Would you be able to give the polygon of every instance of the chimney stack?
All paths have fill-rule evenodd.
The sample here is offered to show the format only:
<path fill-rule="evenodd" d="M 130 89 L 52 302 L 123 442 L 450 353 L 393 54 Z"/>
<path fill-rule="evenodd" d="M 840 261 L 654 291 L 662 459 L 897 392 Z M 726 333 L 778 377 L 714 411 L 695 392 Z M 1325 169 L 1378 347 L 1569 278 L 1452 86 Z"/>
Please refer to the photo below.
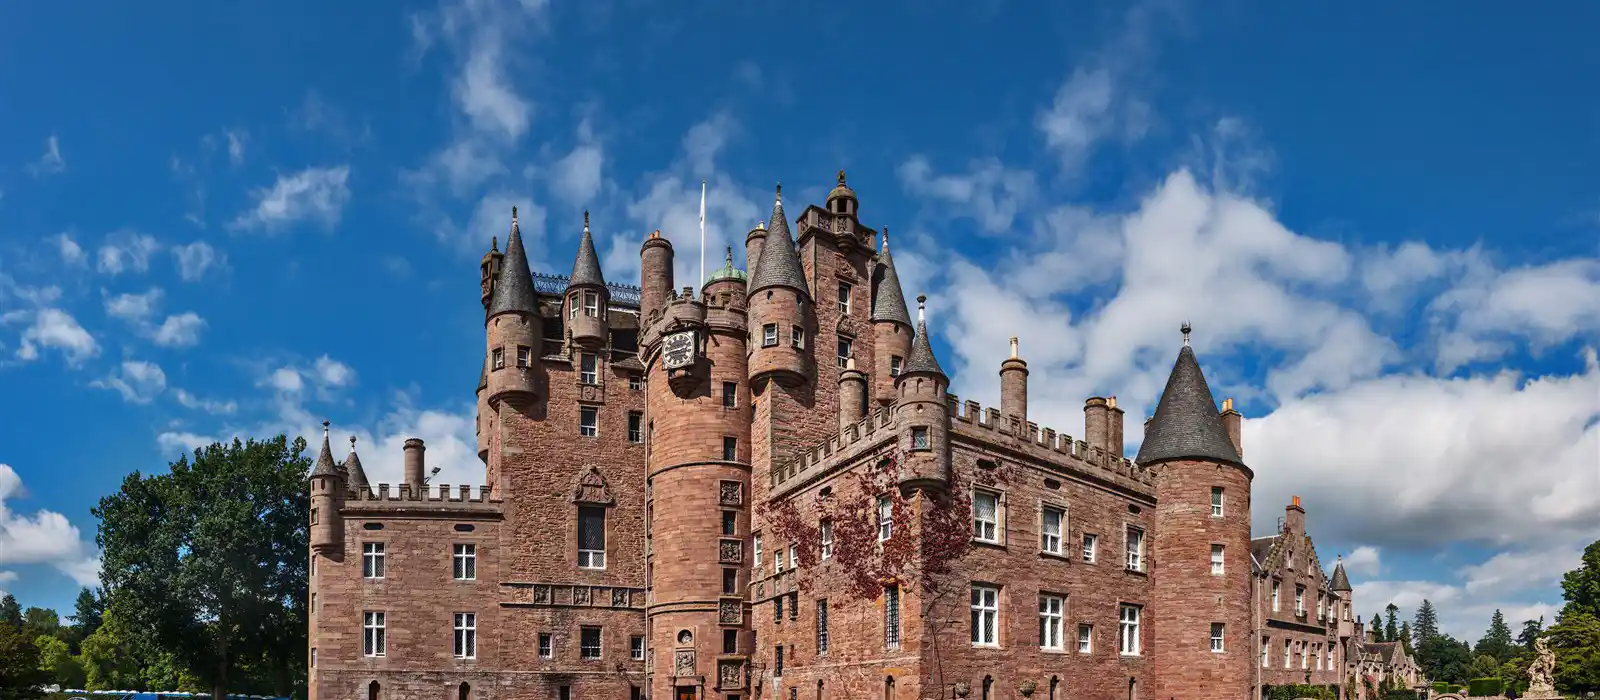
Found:
<path fill-rule="evenodd" d="M 1285 526 L 1288 531 L 1296 535 L 1303 535 L 1305 532 L 1305 511 L 1301 504 L 1301 500 L 1299 496 L 1293 496 L 1290 503 L 1286 508 L 1285 515 Z"/>
<path fill-rule="evenodd" d="M 1103 397 L 1092 397 L 1086 400 L 1085 409 L 1085 442 L 1091 447 L 1097 447 L 1103 450 L 1107 449 L 1109 433 L 1110 409 L 1107 399 Z"/>
<path fill-rule="evenodd" d="M 1227 434 L 1241 460 L 1244 456 L 1241 433 L 1242 416 L 1233 406 L 1233 399 L 1230 397 L 1223 400 L 1221 419 Z"/>
<path fill-rule="evenodd" d="M 1027 426 L 1027 378 L 1028 374 L 1027 363 L 1018 356 L 1018 338 L 1013 336 L 1010 340 L 1010 357 L 1002 362 L 1000 370 L 1001 386 L 1001 415 L 1010 418 L 1015 418 L 1020 425 Z"/>
<path fill-rule="evenodd" d="M 841 371 L 839 378 L 839 427 L 841 432 L 864 417 L 866 398 L 866 374 L 856 368 L 855 358 L 848 358 L 846 368 Z"/>
<path fill-rule="evenodd" d="M 404 442 L 403 477 L 403 483 L 409 484 L 413 491 L 420 494 L 424 486 L 424 458 L 425 446 L 423 440 L 416 438 L 409 438 Z"/>
<path fill-rule="evenodd" d="M 1105 449 L 1114 459 L 1119 460 L 1124 457 L 1124 438 L 1123 434 L 1124 418 L 1124 411 L 1117 406 L 1116 397 L 1112 396 L 1107 398 L 1108 422 L 1106 444 Z"/>

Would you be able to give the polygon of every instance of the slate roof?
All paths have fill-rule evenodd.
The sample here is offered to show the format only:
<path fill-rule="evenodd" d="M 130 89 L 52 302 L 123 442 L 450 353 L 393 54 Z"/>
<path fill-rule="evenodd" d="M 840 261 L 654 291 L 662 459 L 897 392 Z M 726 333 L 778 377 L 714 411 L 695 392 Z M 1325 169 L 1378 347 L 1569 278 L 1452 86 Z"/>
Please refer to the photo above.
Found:
<path fill-rule="evenodd" d="M 1275 546 L 1278 539 L 1277 535 L 1252 539 L 1250 543 L 1250 547 L 1252 559 L 1256 563 L 1258 570 L 1265 570 L 1269 557 Z"/>
<path fill-rule="evenodd" d="M 488 313 L 491 317 L 500 313 L 509 312 L 537 313 L 538 308 L 532 275 L 517 220 L 515 207 L 513 208 L 510 234 L 503 264 L 495 288 Z"/>
<path fill-rule="evenodd" d="M 1152 419 L 1147 426 L 1144 439 L 1136 460 L 1139 464 L 1148 464 L 1156 461 L 1185 458 L 1206 459 L 1235 464 L 1243 463 L 1224 428 L 1212 394 L 1191 348 L 1185 344 L 1179 354 Z"/>
<path fill-rule="evenodd" d="M 1329 586 L 1330 590 L 1341 592 L 1348 592 L 1353 590 L 1349 581 L 1341 560 L 1336 563 Z"/>
<path fill-rule="evenodd" d="M 351 488 L 362 489 L 368 488 L 369 482 L 355 449 L 355 438 L 351 437 L 351 451 L 342 466 L 347 472 L 348 483 Z"/>
<path fill-rule="evenodd" d="M 341 476 L 333 460 L 329 443 L 326 422 L 324 426 L 325 430 L 319 456 L 310 475 L 314 477 L 321 476 L 330 476 L 334 477 Z"/>
<path fill-rule="evenodd" d="M 1394 662 L 1395 651 L 1399 646 L 1401 642 L 1396 641 L 1394 642 L 1377 642 L 1363 643 L 1363 652 L 1365 653 L 1378 655 L 1381 661 L 1387 664 Z"/>
<path fill-rule="evenodd" d="M 488 357 L 485 357 L 483 365 L 480 370 L 480 377 L 477 386 L 477 390 L 481 391 L 487 388 Z"/>
<path fill-rule="evenodd" d="M 774 204 L 767 237 L 749 285 L 751 294 L 763 288 L 775 286 L 786 286 L 797 290 L 809 297 L 809 290 L 805 282 L 803 271 L 782 206 L 780 189 Z"/>
<path fill-rule="evenodd" d="M 913 345 L 902 372 L 902 376 L 916 372 L 924 372 L 946 377 L 931 348 L 925 321 L 919 319 Z"/>
<path fill-rule="evenodd" d="M 873 304 L 871 317 L 873 321 L 891 321 L 901 323 L 908 327 L 912 325 L 901 285 L 889 251 L 887 229 L 885 229 L 883 246 L 880 256 L 880 264 L 883 268 Z"/>
<path fill-rule="evenodd" d="M 572 274 L 569 280 L 569 286 L 590 285 L 604 287 L 605 283 L 589 226 L 589 214 L 585 211 L 584 218 L 584 228 Z"/>

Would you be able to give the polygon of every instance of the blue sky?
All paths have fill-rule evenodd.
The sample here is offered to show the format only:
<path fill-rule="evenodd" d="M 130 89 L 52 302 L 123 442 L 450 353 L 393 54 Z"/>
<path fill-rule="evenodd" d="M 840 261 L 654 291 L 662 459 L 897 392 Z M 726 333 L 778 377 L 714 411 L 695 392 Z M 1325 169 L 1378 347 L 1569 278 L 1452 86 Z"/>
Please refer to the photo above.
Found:
<path fill-rule="evenodd" d="M 861 4 L 447 1 L 334 7 L 312 1 L 157 7 L 108 2 L 0 7 L 0 331 L 0 586 L 28 605 L 64 607 L 97 569 L 90 508 L 131 470 L 156 471 L 193 444 L 234 435 L 314 434 L 323 417 L 356 437 L 375 479 L 398 482 L 400 441 L 420 435 L 448 484 L 482 479 L 472 451 L 472 389 L 482 350 L 477 259 L 519 205 L 537 269 L 566 273 L 589 208 L 609 279 L 636 283 L 638 242 L 656 227 L 678 243 L 681 280 L 691 278 L 700 179 L 710 182 L 709 259 L 768 213 L 773 183 L 784 182 L 792 210 L 820 199 L 844 167 L 869 225 L 889 227 L 908 294 L 927 293 L 936 349 L 960 395 L 993 404 L 1007 336 L 1018 335 L 1032 371 L 1032 411 L 1041 423 L 1081 435 L 1083 398 L 1114 393 L 1129 412 L 1130 455 L 1179 344 L 1178 323 L 1193 320 L 1196 347 L 1214 388 L 1244 409 L 1257 534 L 1268 533 L 1291 495 L 1302 495 L 1322 562 L 1349 560 L 1360 614 L 1434 599 L 1447 631 L 1476 638 L 1497 606 L 1514 622 L 1553 611 L 1557 579 L 1600 528 L 1600 103 L 1583 82 L 1600 64 L 1582 29 L 1600 20 L 1592 3 L 1546 3 L 1538 13 L 1460 2 L 1449 12 L 1374 3 L 1323 9 L 1235 2 L 1059 3 Z"/>

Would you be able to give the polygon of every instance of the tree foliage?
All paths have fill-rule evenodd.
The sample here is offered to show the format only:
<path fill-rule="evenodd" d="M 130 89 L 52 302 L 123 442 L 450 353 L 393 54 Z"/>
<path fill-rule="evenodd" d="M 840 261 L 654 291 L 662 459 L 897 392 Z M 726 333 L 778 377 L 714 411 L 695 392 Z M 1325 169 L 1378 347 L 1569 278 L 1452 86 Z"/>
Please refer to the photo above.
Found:
<path fill-rule="evenodd" d="M 1509 660 L 1516 651 L 1516 645 L 1510 628 L 1500 610 L 1496 609 L 1492 615 L 1489 628 L 1478 641 L 1474 648 L 1474 654 L 1492 657 L 1497 665 L 1502 664 Z"/>
<path fill-rule="evenodd" d="M 303 594 L 307 583 L 309 498 L 304 481 L 310 465 L 303 440 L 280 437 L 265 441 L 215 443 L 171 464 L 169 473 L 127 476 L 118 492 L 101 500 L 94 513 L 101 521 L 97 541 L 103 551 L 103 582 L 126 629 L 110 631 L 102 640 L 122 633 L 147 639 L 172 665 L 172 683 L 187 673 L 219 696 L 226 691 L 289 694 L 304 678 L 306 615 Z M 116 653 L 106 653 L 101 670 L 109 676 L 130 671 Z M 161 666 L 146 659 L 145 670 Z"/>
<path fill-rule="evenodd" d="M 1579 567 L 1565 574 L 1561 583 L 1564 598 L 1567 602 L 1562 615 L 1573 609 L 1584 611 L 1595 617 L 1600 617 L 1600 540 L 1596 540 L 1585 548 Z"/>
<path fill-rule="evenodd" d="M 1379 614 L 1374 614 L 1370 619 L 1368 623 L 1368 627 L 1375 642 L 1383 642 L 1390 641 L 1385 637 L 1383 625 L 1383 617 L 1381 613 Z"/>
<path fill-rule="evenodd" d="M 1569 604 L 1568 609 L 1547 632 L 1550 639 L 1550 645 L 1556 656 L 1555 684 L 1559 690 L 1574 695 L 1600 691 L 1600 619 L 1580 607 Z"/>
<path fill-rule="evenodd" d="M 1439 635 L 1437 612 L 1430 600 L 1424 599 L 1416 612 L 1412 628 L 1414 637 L 1413 644 L 1419 651 L 1423 648 L 1425 642 Z"/>
<path fill-rule="evenodd" d="M 1400 627 L 1399 641 L 1407 656 L 1414 657 L 1415 653 L 1414 646 L 1412 640 L 1412 633 L 1409 621 L 1402 621 Z"/>
<path fill-rule="evenodd" d="M 20 630 L 24 621 L 22 610 L 15 597 L 9 593 L 0 598 L 0 622 Z"/>
<path fill-rule="evenodd" d="M 1399 638 L 1398 615 L 1398 606 L 1393 603 L 1389 603 L 1386 608 L 1387 617 L 1384 627 L 1384 641 L 1397 641 Z"/>
<path fill-rule="evenodd" d="M 32 640 L 25 637 L 20 624 L 0 621 L 0 700 L 32 700 L 43 697 L 42 686 L 52 683 L 52 675 L 40 668 L 40 652 Z M 14 606 L 15 602 L 10 596 L 6 596 Z"/>
<path fill-rule="evenodd" d="M 85 639 L 95 632 L 100 626 L 105 609 L 104 599 L 94 590 L 84 586 L 80 591 L 75 601 L 74 610 L 74 615 L 69 618 L 73 621 L 73 627 L 79 640 Z"/>
<path fill-rule="evenodd" d="M 1538 620 L 1526 620 L 1523 624 L 1523 628 L 1516 638 L 1516 642 L 1523 647 L 1525 651 L 1533 652 L 1535 640 L 1542 635 L 1544 628 L 1544 619 L 1542 615 Z"/>
<path fill-rule="evenodd" d="M 1437 633 L 1421 641 L 1417 649 L 1417 663 L 1426 676 L 1436 681 L 1443 681 L 1458 685 L 1467 682 L 1473 676 L 1472 669 L 1475 660 L 1468 645 L 1447 635 Z"/>
<path fill-rule="evenodd" d="M 73 656 L 67 642 L 59 637 L 41 634 L 34 642 L 40 656 L 40 668 L 54 678 L 54 682 L 65 688 L 82 689 L 85 683 L 84 671 L 78 658 Z"/>

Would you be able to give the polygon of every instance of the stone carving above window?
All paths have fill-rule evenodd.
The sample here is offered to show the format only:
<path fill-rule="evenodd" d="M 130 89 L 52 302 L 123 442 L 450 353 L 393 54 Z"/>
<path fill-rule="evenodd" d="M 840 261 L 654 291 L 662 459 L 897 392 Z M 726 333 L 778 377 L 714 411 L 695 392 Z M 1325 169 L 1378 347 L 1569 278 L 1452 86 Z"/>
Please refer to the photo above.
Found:
<path fill-rule="evenodd" d="M 582 474 L 575 488 L 573 499 L 574 503 L 595 505 L 610 506 L 615 504 L 615 500 L 604 477 L 597 467 L 592 466 Z"/>
<path fill-rule="evenodd" d="M 549 585 L 535 585 L 533 589 L 533 602 L 537 604 L 549 604 L 551 601 L 551 591 Z"/>
<path fill-rule="evenodd" d="M 573 605 L 589 605 L 591 597 L 589 588 L 580 586 L 572 589 Z"/>
<path fill-rule="evenodd" d="M 724 563 L 742 563 L 742 540 L 736 539 L 722 539 L 719 543 L 719 562 Z"/>
<path fill-rule="evenodd" d="M 740 625 L 743 620 L 743 605 L 742 600 L 736 599 L 724 598 L 719 601 L 718 616 L 718 622 L 722 625 Z"/>
<path fill-rule="evenodd" d="M 729 506 L 737 506 L 742 504 L 742 485 L 739 481 L 724 480 L 719 482 L 719 501 L 720 505 Z"/>

